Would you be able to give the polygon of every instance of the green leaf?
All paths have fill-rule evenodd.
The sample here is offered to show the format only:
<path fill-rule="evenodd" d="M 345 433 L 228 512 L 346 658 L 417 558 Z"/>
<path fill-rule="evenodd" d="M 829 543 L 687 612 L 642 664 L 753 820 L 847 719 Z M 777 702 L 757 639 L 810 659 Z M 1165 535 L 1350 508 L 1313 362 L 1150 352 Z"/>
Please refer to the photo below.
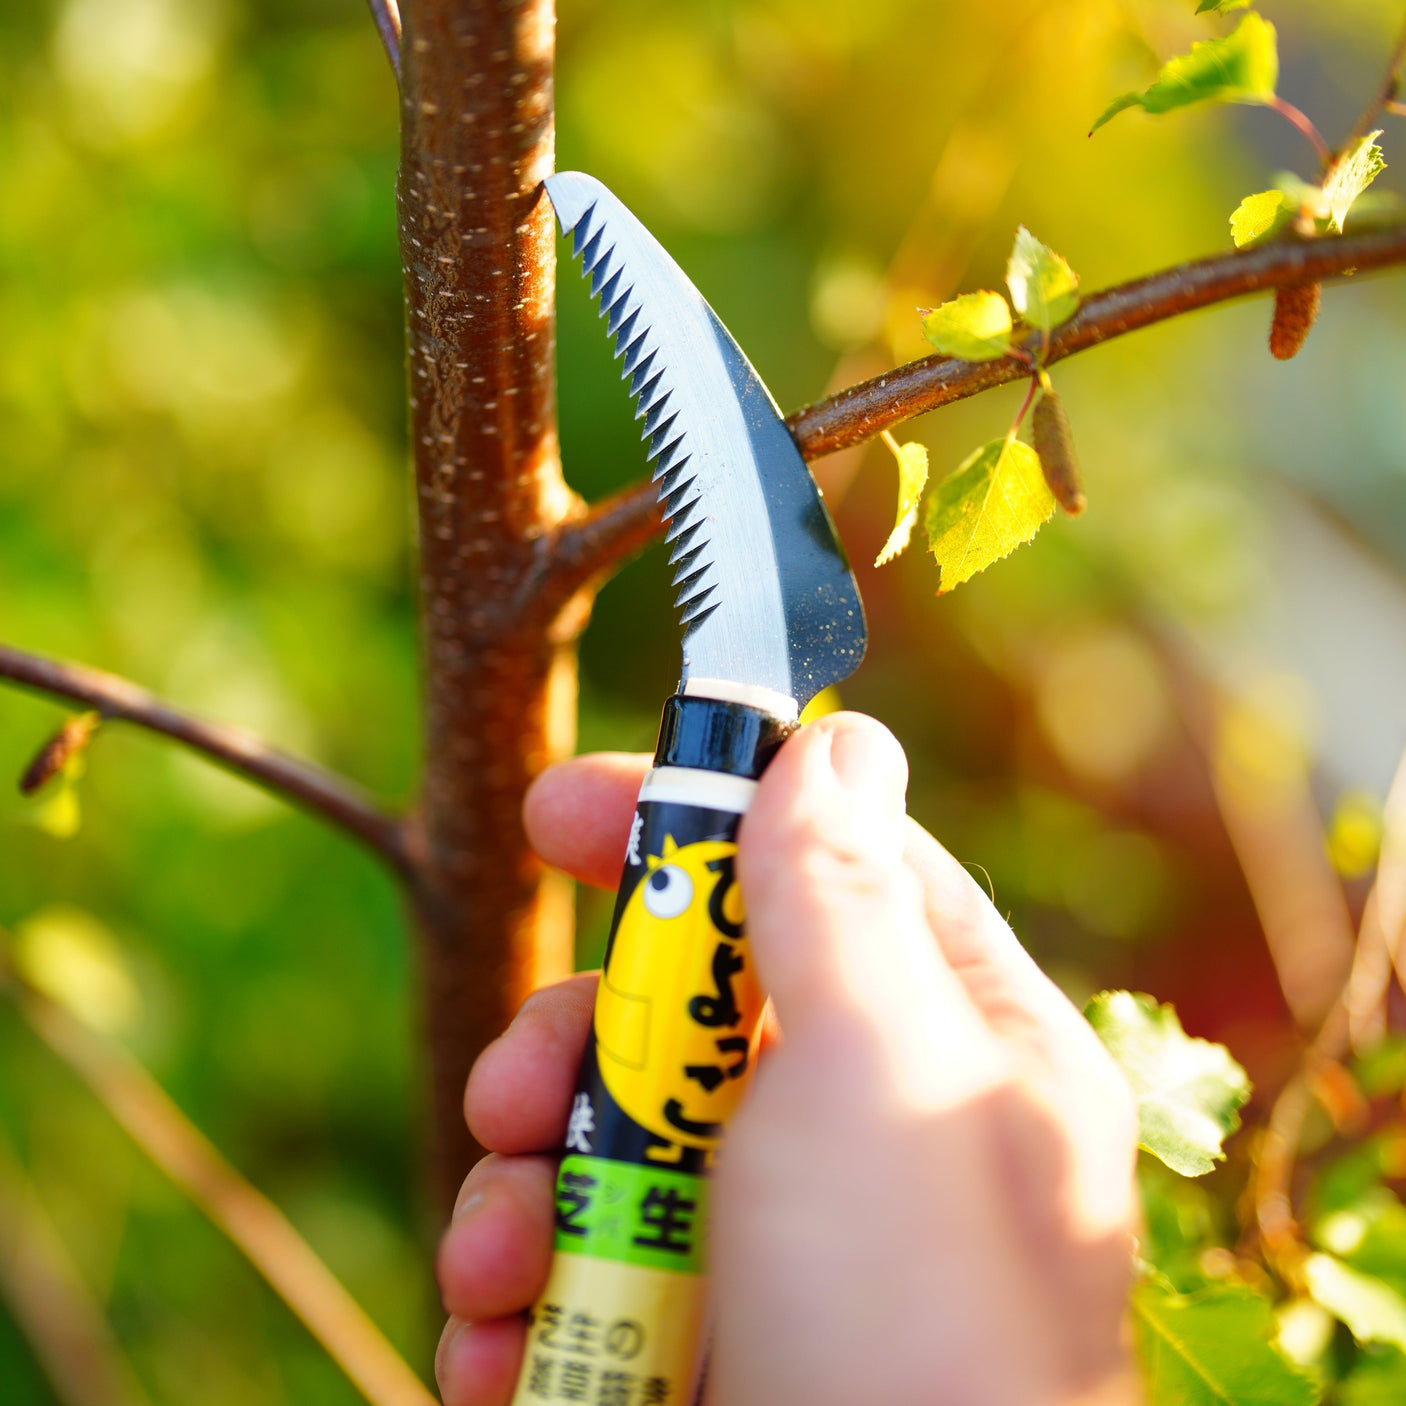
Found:
<path fill-rule="evenodd" d="M 996 439 L 974 452 L 928 496 L 925 523 L 932 551 L 940 568 L 939 594 L 950 591 L 1030 539 L 1055 510 L 1056 502 L 1045 482 L 1036 453 L 1019 440 Z"/>
<path fill-rule="evenodd" d="M 1236 10 L 1249 8 L 1253 0 L 1200 0 L 1196 14 L 1207 13 L 1224 14 Z"/>
<path fill-rule="evenodd" d="M 1309 1292 L 1316 1301 L 1346 1325 L 1358 1341 L 1390 1343 L 1406 1351 L 1406 1299 L 1380 1279 L 1350 1267 L 1332 1255 L 1315 1252 L 1304 1261 L 1303 1271 Z"/>
<path fill-rule="evenodd" d="M 916 442 L 908 442 L 896 447 L 890 442 L 898 460 L 899 476 L 898 502 L 895 526 L 875 562 L 875 566 L 882 566 L 900 554 L 907 548 L 918 513 L 920 499 L 929 475 L 928 452 L 926 446 Z"/>
<path fill-rule="evenodd" d="M 1298 207 L 1282 190 L 1273 189 L 1245 197 L 1230 217 L 1232 237 L 1237 248 L 1252 245 L 1272 236 L 1291 221 Z"/>
<path fill-rule="evenodd" d="M 1358 140 L 1335 162 L 1323 184 L 1323 198 L 1331 223 L 1341 232 L 1347 214 L 1356 200 L 1386 166 L 1376 138 L 1382 134 L 1379 129 Z"/>
<path fill-rule="evenodd" d="M 1406 1355 L 1395 1349 L 1388 1348 L 1361 1355 L 1356 1366 L 1337 1386 L 1334 1398 L 1336 1406 L 1400 1406 L 1406 1399 Z"/>
<path fill-rule="evenodd" d="M 1151 114 L 1160 114 L 1205 101 L 1266 103 L 1274 97 L 1278 74 L 1277 40 L 1274 26 L 1252 10 L 1230 36 L 1194 43 L 1189 53 L 1172 59 L 1162 69 L 1155 83 L 1143 93 L 1126 93 L 1114 101 L 1099 117 L 1090 132 L 1096 131 L 1120 111 L 1137 104 Z"/>
<path fill-rule="evenodd" d="M 990 360 L 1005 355 L 1010 349 L 1012 321 L 1009 305 L 999 292 L 985 290 L 966 294 L 922 313 L 923 336 L 941 353 L 973 362 Z"/>
<path fill-rule="evenodd" d="M 1030 325 L 1047 331 L 1068 319 L 1079 306 L 1078 277 L 1066 261 L 1034 236 L 1022 225 L 1018 229 L 1007 267 L 1007 282 L 1015 309 Z"/>
<path fill-rule="evenodd" d="M 1191 1295 L 1179 1295 L 1156 1277 L 1140 1282 L 1132 1296 L 1133 1319 L 1148 1406 L 1312 1406 L 1320 1394 L 1314 1382 L 1284 1358 L 1271 1342 L 1277 1326 L 1270 1303 L 1243 1285 L 1214 1286 Z"/>
<path fill-rule="evenodd" d="M 1186 1036 L 1174 1009 L 1145 995 L 1116 991 L 1097 994 L 1085 1008 L 1085 1015 L 1132 1085 L 1139 1112 L 1139 1145 L 1185 1176 L 1206 1174 L 1223 1155 L 1223 1139 L 1240 1126 L 1238 1111 L 1249 1098 L 1250 1085 L 1246 1074 L 1222 1045 Z"/>

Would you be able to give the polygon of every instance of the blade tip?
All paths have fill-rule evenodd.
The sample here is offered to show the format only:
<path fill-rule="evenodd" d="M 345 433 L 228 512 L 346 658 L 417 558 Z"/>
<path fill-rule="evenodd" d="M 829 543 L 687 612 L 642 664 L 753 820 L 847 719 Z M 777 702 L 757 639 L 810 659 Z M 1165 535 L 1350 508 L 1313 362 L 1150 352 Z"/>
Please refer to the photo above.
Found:
<path fill-rule="evenodd" d="M 559 172 L 546 178 L 544 184 L 563 234 L 570 233 L 595 203 L 602 188 L 595 179 L 581 172 Z"/>

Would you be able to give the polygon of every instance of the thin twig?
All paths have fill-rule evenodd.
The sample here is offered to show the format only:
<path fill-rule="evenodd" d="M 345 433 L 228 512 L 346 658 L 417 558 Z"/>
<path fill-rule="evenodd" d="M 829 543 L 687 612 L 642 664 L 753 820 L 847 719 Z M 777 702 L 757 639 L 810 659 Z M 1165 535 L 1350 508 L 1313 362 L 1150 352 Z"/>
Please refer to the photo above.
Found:
<path fill-rule="evenodd" d="M 400 49 L 402 34 L 401 20 L 397 0 L 368 0 L 370 10 L 398 82 L 401 75 Z"/>
<path fill-rule="evenodd" d="M 1073 317 L 1052 332 L 1047 365 L 1122 335 L 1201 308 L 1294 283 L 1322 280 L 1406 262 L 1406 227 L 1405 223 L 1365 233 L 1303 240 L 1287 239 L 1187 263 L 1088 296 Z M 1013 355 L 982 364 L 930 355 L 796 411 L 786 423 L 806 459 L 814 459 L 872 437 L 882 429 L 1029 374 L 1029 364 Z M 1035 351 L 1039 334 L 1032 334 L 1025 347 Z"/>
<path fill-rule="evenodd" d="M 80 1077 L 134 1142 L 226 1235 L 283 1300 L 372 1406 L 436 1406 L 433 1397 L 383 1334 L 277 1208 L 235 1170 L 136 1060 L 117 1044 L 101 1038 L 52 1001 L 28 986 L 11 970 L 4 971 L 5 985 L 28 1024 L 45 1044 Z"/>
<path fill-rule="evenodd" d="M 1302 111 L 1276 94 L 1267 104 L 1271 109 L 1281 115 L 1306 138 L 1318 157 L 1322 170 L 1326 171 L 1334 162 L 1334 153 L 1313 122 Z"/>
<path fill-rule="evenodd" d="M 350 783 L 315 765 L 291 757 L 244 730 L 189 717 L 126 679 L 87 666 L 61 662 L 0 645 L 0 678 L 30 689 L 77 702 L 98 711 L 104 718 L 122 720 L 172 738 L 247 779 L 330 820 L 366 844 L 404 876 L 413 878 L 414 870 L 402 822 L 378 809 Z"/>
<path fill-rule="evenodd" d="M 1357 122 L 1344 145 L 1344 151 L 1371 130 L 1376 119 L 1382 112 L 1399 110 L 1399 105 L 1394 102 L 1399 90 L 1401 66 L 1406 59 L 1406 23 L 1402 29 L 1388 59 L 1383 78 L 1377 92 Z"/>
<path fill-rule="evenodd" d="M 149 1406 L 149 1399 L 132 1370 L 96 1296 L 87 1285 L 6 1138 L 0 1137 L 0 1295 L 62 1406 Z"/>

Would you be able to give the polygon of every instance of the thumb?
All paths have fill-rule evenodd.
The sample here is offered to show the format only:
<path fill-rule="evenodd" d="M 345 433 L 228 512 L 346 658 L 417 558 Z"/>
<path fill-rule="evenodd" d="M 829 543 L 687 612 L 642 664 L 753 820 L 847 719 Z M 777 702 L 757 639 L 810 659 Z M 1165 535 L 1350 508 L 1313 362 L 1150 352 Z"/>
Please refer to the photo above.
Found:
<path fill-rule="evenodd" d="M 928 924 L 920 884 L 904 860 L 907 762 L 897 740 L 880 723 L 859 714 L 839 713 L 805 728 L 786 743 L 763 776 L 739 835 L 738 874 L 746 907 L 749 938 L 761 980 L 771 993 L 784 1031 L 799 1039 L 818 1026 L 833 1034 L 847 1027 L 880 1046 L 892 1071 L 924 1104 L 947 1104 L 995 1081 L 1003 1063 L 996 1042 L 943 956 Z"/>

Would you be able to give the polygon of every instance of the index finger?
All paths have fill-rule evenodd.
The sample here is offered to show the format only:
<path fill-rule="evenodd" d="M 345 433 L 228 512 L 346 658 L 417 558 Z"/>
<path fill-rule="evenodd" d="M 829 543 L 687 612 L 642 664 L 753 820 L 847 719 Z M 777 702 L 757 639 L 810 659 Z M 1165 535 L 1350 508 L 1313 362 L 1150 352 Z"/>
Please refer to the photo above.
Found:
<path fill-rule="evenodd" d="M 535 780 L 524 799 L 523 819 L 531 846 L 546 863 L 589 885 L 609 890 L 618 887 L 640 785 L 652 762 L 648 754 L 596 753 L 569 759 L 548 768 Z"/>

